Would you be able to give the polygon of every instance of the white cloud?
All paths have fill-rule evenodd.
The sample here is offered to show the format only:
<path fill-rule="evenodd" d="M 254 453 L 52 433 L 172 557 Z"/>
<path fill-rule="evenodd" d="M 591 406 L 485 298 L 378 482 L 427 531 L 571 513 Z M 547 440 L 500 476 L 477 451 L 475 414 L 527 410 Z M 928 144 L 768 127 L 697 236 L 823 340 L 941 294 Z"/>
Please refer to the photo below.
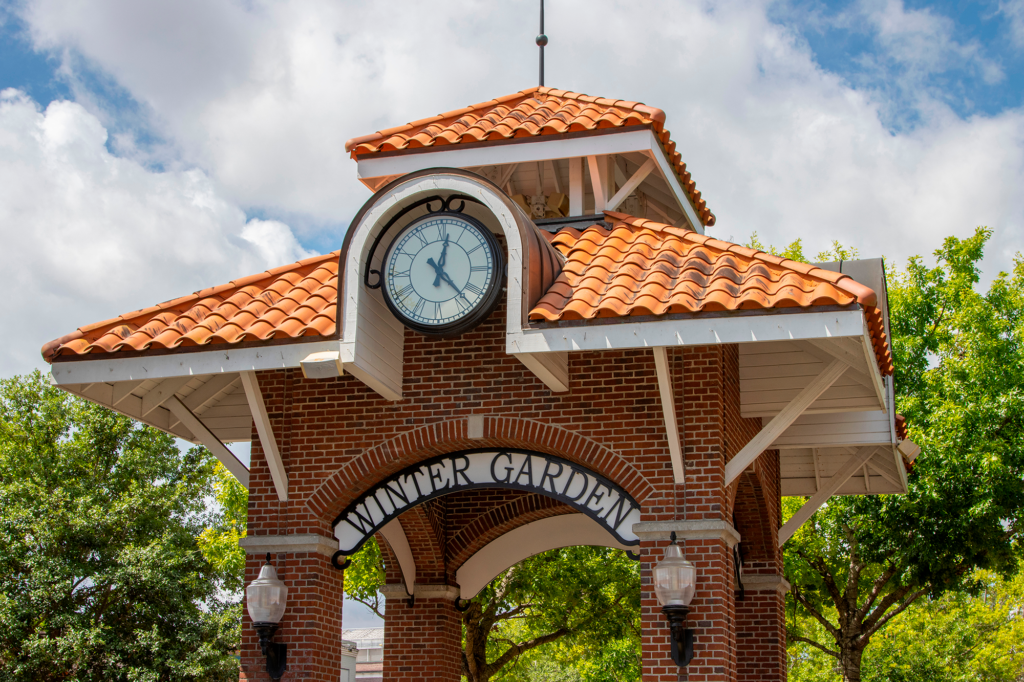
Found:
<path fill-rule="evenodd" d="M 950 110 L 943 95 L 920 85 L 925 75 L 965 67 L 994 82 L 1002 72 L 973 44 L 956 43 L 950 21 L 930 11 L 908 9 L 900 2 L 865 0 L 846 16 L 861 23 L 883 48 L 874 56 L 910 98 L 920 119 L 909 129 L 893 132 L 884 123 L 890 95 L 871 84 L 852 83 L 820 67 L 796 29 L 768 20 L 769 0 L 732 0 L 661 3 L 642 7 L 624 0 L 562 0 L 547 7 L 548 84 L 603 96 L 642 101 L 667 110 L 673 136 L 719 222 L 710 233 L 743 241 L 755 229 L 767 243 L 782 244 L 802 236 L 810 254 L 837 238 L 863 253 L 899 259 L 932 252 L 948 234 L 966 235 L 981 223 L 997 230 L 986 268 L 1009 267 L 1011 253 L 1024 245 L 1024 112 L 1017 109 L 963 119 Z M 34 0 L 23 11 L 38 47 L 59 53 L 88 107 L 91 90 L 81 64 L 106 74 L 142 104 L 138 112 L 168 145 L 157 152 L 172 169 L 203 168 L 199 181 L 224 201 L 288 218 L 304 238 L 339 245 L 341 236 L 314 233 L 316 225 L 344 226 L 369 194 L 355 179 L 355 165 L 342 150 L 348 138 L 521 89 L 536 83 L 536 0 L 375 3 L 329 0 L 267 2 L 216 0 L 162 2 Z M 218 251 L 200 256 L 206 273 L 238 264 Z M 244 233 L 240 215 L 233 221 L 235 239 L 280 228 L 253 223 Z M 167 176 L 183 187 L 197 171 L 176 170 Z M 117 141 L 124 154 L 142 154 L 129 139 Z M 181 219 L 168 212 L 165 225 Z"/>
<path fill-rule="evenodd" d="M 1018 47 L 1024 48 L 1024 0 L 1008 0 L 999 4 L 1000 11 L 1007 18 L 1012 39 Z"/>
<path fill-rule="evenodd" d="M 154 173 L 132 161 L 116 157 L 106 149 L 107 132 L 95 117 L 73 102 L 53 102 L 43 111 L 22 92 L 8 88 L 0 94 L 0 264 L 6 282 L 0 312 L 6 339 L 0 354 L 0 375 L 6 376 L 42 365 L 38 350 L 45 342 L 88 324 L 309 255 L 281 223 L 246 219 L 242 210 L 221 198 L 214 183 L 200 170 Z"/>

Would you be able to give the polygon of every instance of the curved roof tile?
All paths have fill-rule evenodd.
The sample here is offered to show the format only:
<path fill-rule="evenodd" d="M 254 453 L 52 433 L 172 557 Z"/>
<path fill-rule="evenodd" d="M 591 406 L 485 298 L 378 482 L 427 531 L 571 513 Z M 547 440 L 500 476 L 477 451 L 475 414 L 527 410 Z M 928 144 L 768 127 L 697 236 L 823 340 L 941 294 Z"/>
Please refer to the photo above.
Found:
<path fill-rule="evenodd" d="M 652 128 L 682 186 L 688 195 L 703 225 L 714 226 L 715 216 L 706 206 L 664 125 L 666 117 L 664 111 L 635 102 L 594 97 L 583 94 L 543 86 L 532 88 L 470 106 L 349 140 L 344 148 L 353 158 L 383 152 L 398 152 L 435 146 L 494 141 L 614 128 L 641 126 Z"/>
<path fill-rule="evenodd" d="M 846 275 L 778 257 L 676 227 L 613 212 L 605 212 L 611 227 L 596 224 L 583 230 L 563 229 L 548 238 L 566 258 L 562 273 L 530 312 L 531 320 L 547 321 L 797 307 L 860 303 L 865 309 L 881 373 L 892 374 L 892 361 L 875 292 Z"/>

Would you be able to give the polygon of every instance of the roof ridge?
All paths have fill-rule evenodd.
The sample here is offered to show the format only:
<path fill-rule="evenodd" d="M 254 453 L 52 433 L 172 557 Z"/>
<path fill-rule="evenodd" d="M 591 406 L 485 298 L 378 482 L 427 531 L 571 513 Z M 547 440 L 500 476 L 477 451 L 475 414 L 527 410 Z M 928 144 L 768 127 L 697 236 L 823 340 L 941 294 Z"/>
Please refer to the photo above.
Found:
<path fill-rule="evenodd" d="M 877 293 L 871 288 L 856 281 L 848 275 L 827 270 L 805 263 L 779 257 L 763 251 L 702 235 L 691 230 L 612 211 L 604 211 L 605 215 L 621 223 L 637 229 L 649 229 L 670 233 L 688 241 L 695 242 L 703 246 L 766 262 L 795 271 L 801 274 L 831 283 L 853 296 L 860 304 L 873 307 L 877 305 Z"/>

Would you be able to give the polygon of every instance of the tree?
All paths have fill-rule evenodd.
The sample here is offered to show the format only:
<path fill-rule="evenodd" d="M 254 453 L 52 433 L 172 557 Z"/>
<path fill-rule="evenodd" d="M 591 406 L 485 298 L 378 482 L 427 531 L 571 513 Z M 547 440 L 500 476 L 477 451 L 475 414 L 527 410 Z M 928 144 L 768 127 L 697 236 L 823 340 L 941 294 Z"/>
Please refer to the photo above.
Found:
<path fill-rule="evenodd" d="M 54 388 L 37 373 L 0 382 L 0 674 L 8 680 L 133 680 L 237 680 L 238 662 L 229 653 L 237 647 L 238 621 L 217 597 L 222 575 L 201 553 L 196 542 L 207 520 L 206 502 L 211 494 L 212 458 L 200 447 L 181 453 L 170 436 Z"/>
<path fill-rule="evenodd" d="M 833 497 L 788 541 L 784 551 L 786 576 L 792 585 L 788 607 L 789 640 L 811 646 L 834 658 L 845 681 L 860 681 L 864 649 L 891 620 L 924 596 L 934 600 L 949 592 L 979 593 L 985 586 L 976 569 L 986 569 L 1005 579 L 1017 571 L 1015 552 L 1021 536 L 1024 505 L 1024 263 L 1018 258 L 1012 275 L 1001 272 L 984 295 L 975 290 L 981 277 L 978 266 L 991 231 L 980 227 L 970 239 L 948 238 L 936 253 L 937 265 L 928 269 L 918 257 L 910 260 L 906 271 L 890 277 L 889 296 L 898 411 L 906 416 L 912 437 L 924 450 L 908 477 L 908 495 Z"/>
<path fill-rule="evenodd" d="M 600 656 L 606 643 L 629 640 L 626 656 L 614 657 L 619 649 L 611 650 L 596 680 L 639 679 L 640 621 L 640 594 L 639 565 L 620 550 L 592 547 L 570 547 L 551 551 L 527 559 L 502 573 L 470 601 L 463 615 L 464 646 L 461 672 L 471 682 L 488 682 L 507 666 L 517 663 L 524 654 L 555 642 L 576 646 L 576 663 Z M 576 666 L 580 680 L 594 679 Z M 500 679 L 517 679 L 516 670 Z"/>
<path fill-rule="evenodd" d="M 593 682 L 613 680 L 634 680 L 640 678 L 640 594 L 639 565 L 620 550 L 582 546 L 554 550 L 529 558 L 502 573 L 469 602 L 463 616 L 463 639 L 462 674 L 471 682 L 545 680 L 563 682 Z M 385 615 L 378 590 L 384 581 L 384 566 L 379 548 L 371 538 L 354 556 L 345 576 L 346 595 L 367 606 L 384 619 Z"/>

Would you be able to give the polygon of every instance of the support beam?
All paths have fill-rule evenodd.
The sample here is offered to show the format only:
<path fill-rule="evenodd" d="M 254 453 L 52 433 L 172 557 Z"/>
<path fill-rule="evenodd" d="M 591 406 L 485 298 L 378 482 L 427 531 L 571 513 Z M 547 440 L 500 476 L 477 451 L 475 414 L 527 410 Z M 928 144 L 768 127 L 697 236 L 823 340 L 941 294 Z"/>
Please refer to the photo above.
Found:
<path fill-rule="evenodd" d="M 194 412 L 206 407 L 212 402 L 218 401 L 224 392 L 228 391 L 238 380 L 238 376 L 234 374 L 220 374 L 212 377 L 198 389 L 183 399 L 184 405 Z"/>
<path fill-rule="evenodd" d="M 805 350 L 815 349 L 820 353 L 828 354 L 824 357 L 844 360 L 855 372 L 851 373 L 852 378 L 874 391 L 883 412 L 887 412 L 884 390 L 874 354 L 873 348 L 870 348 L 865 363 L 865 357 L 860 348 L 861 344 L 850 339 L 814 339 L 806 342 Z"/>
<path fill-rule="evenodd" d="M 212 453 L 246 489 L 249 485 L 249 471 L 237 458 L 201 421 L 177 396 L 172 396 L 164 403 L 171 413 L 194 434 L 197 439 Z"/>
<path fill-rule="evenodd" d="M 821 489 L 821 481 L 818 448 L 812 448 L 812 455 L 815 478 L 815 493 Z"/>
<path fill-rule="evenodd" d="M 517 168 L 519 164 L 515 163 L 507 165 L 498 182 L 498 186 L 503 188 L 509 183 L 511 179 L 513 174 Z"/>
<path fill-rule="evenodd" d="M 802 341 L 794 342 L 805 352 L 827 364 L 837 359 L 846 362 L 850 368 L 847 375 L 862 385 L 874 390 L 874 384 L 863 370 L 863 361 L 851 357 L 844 351 L 836 347 L 829 341 L 814 340 L 812 341 Z"/>
<path fill-rule="evenodd" d="M 822 505 L 854 474 L 866 464 L 876 451 L 878 446 L 867 446 L 859 449 L 850 457 L 839 471 L 828 480 L 826 484 L 799 509 L 780 529 L 778 535 L 778 543 L 780 547 L 791 537 L 799 527 L 809 519 L 818 508 Z"/>
<path fill-rule="evenodd" d="M 605 210 L 615 210 L 639 185 L 656 167 L 656 162 L 652 159 L 648 159 L 621 187 L 615 195 L 609 199 L 605 206 Z"/>
<path fill-rule="evenodd" d="M 667 357 L 667 351 L 665 347 L 653 347 L 652 351 L 654 356 L 664 420 L 675 482 L 679 484 L 685 482 L 685 474 L 682 445 L 676 415 L 671 374 Z"/>
<path fill-rule="evenodd" d="M 902 490 L 905 486 L 897 480 L 893 476 L 886 472 L 884 470 L 881 466 L 876 465 L 874 461 L 869 461 L 866 466 L 897 488 Z"/>
<path fill-rule="evenodd" d="M 163 380 L 154 387 L 142 398 L 141 407 L 141 416 L 145 417 L 159 407 L 163 405 L 169 398 L 173 396 L 193 378 L 190 376 L 170 378 Z"/>
<path fill-rule="evenodd" d="M 552 391 L 557 393 L 569 391 L 568 352 L 513 354 Z"/>
<path fill-rule="evenodd" d="M 278 496 L 281 501 L 288 501 L 288 480 L 268 415 L 255 372 L 251 371 L 242 371 L 240 375 L 247 399 Z"/>
<path fill-rule="evenodd" d="M 557 169 L 553 160 L 550 160 L 545 162 L 553 181 L 554 188 L 556 193 L 563 193 L 560 180 L 558 174 Z"/>
<path fill-rule="evenodd" d="M 583 171 L 582 158 L 569 158 L 569 198 L 570 202 L 569 213 L 570 216 L 576 216 L 583 215 Z"/>
<path fill-rule="evenodd" d="M 404 530 L 399 519 L 395 518 L 381 528 L 380 532 L 386 540 L 396 559 L 405 584 L 405 588 L 408 595 L 413 595 L 417 576 L 417 570 L 414 556 Z"/>
<path fill-rule="evenodd" d="M 815 378 L 766 425 L 726 465 L 724 486 L 728 486 L 766 449 L 826 390 L 849 368 L 846 362 L 836 359 L 825 370 Z"/>
<path fill-rule="evenodd" d="M 599 212 L 603 206 L 607 204 L 607 197 L 605 190 L 606 180 L 602 172 L 604 165 L 599 157 L 595 156 L 588 156 L 587 158 L 595 204 L 595 213 Z"/>

